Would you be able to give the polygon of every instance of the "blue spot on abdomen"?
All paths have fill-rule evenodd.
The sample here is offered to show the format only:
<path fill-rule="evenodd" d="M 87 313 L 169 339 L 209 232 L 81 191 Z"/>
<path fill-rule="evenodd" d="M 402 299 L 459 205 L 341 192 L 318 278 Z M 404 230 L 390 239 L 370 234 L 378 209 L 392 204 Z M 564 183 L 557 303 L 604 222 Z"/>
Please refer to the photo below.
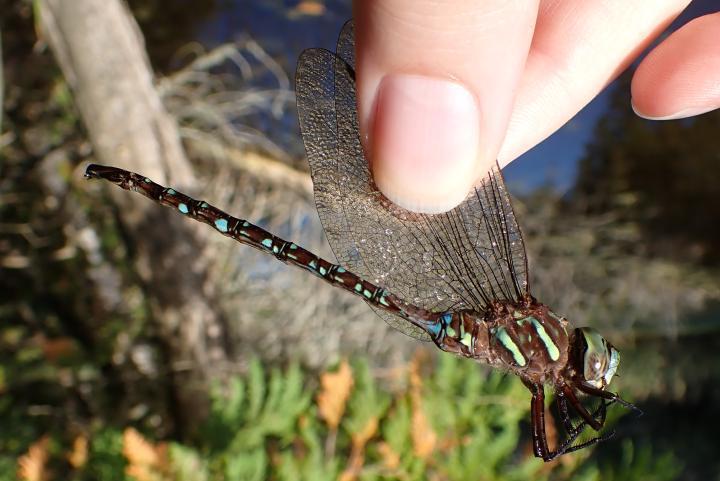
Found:
<path fill-rule="evenodd" d="M 214 223 L 216 228 L 221 232 L 225 233 L 228 232 L 228 224 L 227 220 L 223 219 L 216 219 Z"/>

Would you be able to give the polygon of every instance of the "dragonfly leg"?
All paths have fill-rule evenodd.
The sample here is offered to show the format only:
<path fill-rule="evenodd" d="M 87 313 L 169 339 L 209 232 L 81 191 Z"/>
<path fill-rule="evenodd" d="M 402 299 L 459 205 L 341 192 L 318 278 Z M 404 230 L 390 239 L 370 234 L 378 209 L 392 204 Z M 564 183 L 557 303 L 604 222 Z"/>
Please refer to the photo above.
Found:
<path fill-rule="evenodd" d="M 568 406 L 568 401 L 565 394 L 562 390 L 557 393 L 556 401 L 561 417 L 562 421 L 567 433 L 571 436 L 578 430 L 582 430 L 589 424 L 584 420 L 576 426 L 572 424 L 569 413 Z M 607 410 L 606 408 L 611 402 L 603 400 L 601 404 L 591 415 L 593 419 L 598 421 L 602 425 L 604 425 Z"/>
<path fill-rule="evenodd" d="M 568 402 L 569 401 L 574 410 L 584 419 L 585 423 L 591 427 L 596 431 L 599 431 L 604 426 L 606 411 L 605 406 L 605 400 L 601 397 L 601 405 L 596 412 L 600 411 L 600 417 L 599 419 L 595 417 L 595 413 L 591 414 L 580 402 L 571 387 L 567 385 L 563 385 L 561 392 Z"/>
<path fill-rule="evenodd" d="M 526 386 L 530 389 L 532 395 L 531 406 L 531 424 L 533 445 L 534 455 L 547 461 L 551 459 L 548 458 L 549 451 L 545 429 L 544 409 L 544 387 L 540 384 L 536 384 L 525 382 Z"/>
<path fill-rule="evenodd" d="M 547 462 L 552 460 L 563 454 L 579 450 L 605 440 L 613 436 L 614 432 L 599 436 L 578 444 L 574 444 L 589 422 L 585 419 L 577 426 L 572 425 L 568 410 L 568 400 L 575 409 L 577 409 L 572 400 L 578 400 L 574 394 L 569 400 L 564 390 L 559 391 L 557 400 L 558 406 L 568 437 L 552 451 L 548 445 L 545 422 L 544 389 L 543 385 L 525 382 L 532 394 L 531 409 L 531 419 L 534 456 L 541 458 Z M 592 414 L 588 414 L 594 423 L 604 424 L 607 403 L 604 399 L 600 406 Z"/>
<path fill-rule="evenodd" d="M 550 461 L 567 452 L 572 448 L 572 444 L 577 438 L 582 431 L 582 427 L 577 428 L 568 433 L 569 437 L 553 451 L 549 447 L 546 434 L 545 419 L 545 409 L 544 402 L 545 398 L 543 385 L 539 383 L 524 382 L 530 390 L 532 394 L 531 407 L 531 424 L 534 455 L 542 459 L 546 462 Z"/>
<path fill-rule="evenodd" d="M 570 453 L 609 439 L 614 436 L 615 432 L 611 431 L 607 433 L 576 445 L 571 445 L 582 432 L 588 424 L 585 419 L 575 427 L 571 422 L 568 410 L 568 400 L 561 390 L 557 395 L 557 402 L 563 423 L 567 432 L 570 443 L 566 442 L 567 446 L 563 453 Z M 591 414 L 592 418 L 596 420 L 602 425 L 605 423 L 607 408 L 614 401 L 607 401 L 603 399 L 597 409 Z"/>
<path fill-rule="evenodd" d="M 601 397 L 611 402 L 616 402 L 624 407 L 635 411 L 641 415 L 644 413 L 634 405 L 620 398 L 618 394 L 600 389 L 585 383 L 580 383 L 576 386 L 580 391 L 591 396 Z"/>
<path fill-rule="evenodd" d="M 582 431 L 580 428 L 577 433 L 562 444 L 566 447 L 560 453 L 556 455 L 564 454 L 574 452 L 585 448 L 598 443 L 603 442 L 611 438 L 615 435 L 615 431 L 611 431 L 602 435 L 593 438 L 587 441 L 577 444 L 572 444 L 577 438 Z M 586 424 L 584 421 L 581 425 L 583 429 Z"/>
<path fill-rule="evenodd" d="M 563 424 L 568 435 L 572 436 L 572 434 L 579 430 L 584 429 L 586 424 L 584 421 L 576 426 L 571 421 L 568 408 L 568 403 L 567 399 L 562 391 L 558 391 L 556 398 L 556 402 L 561 418 Z"/>

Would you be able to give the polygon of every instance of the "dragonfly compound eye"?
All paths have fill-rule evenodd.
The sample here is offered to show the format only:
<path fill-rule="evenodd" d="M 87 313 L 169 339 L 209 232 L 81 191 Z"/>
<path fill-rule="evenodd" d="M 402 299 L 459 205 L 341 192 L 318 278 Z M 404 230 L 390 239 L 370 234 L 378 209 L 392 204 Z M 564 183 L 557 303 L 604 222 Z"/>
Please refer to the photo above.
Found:
<path fill-rule="evenodd" d="M 617 369 L 619 362 L 619 352 L 596 331 L 590 327 L 576 329 L 576 342 L 580 342 L 584 345 L 581 353 L 582 369 L 582 373 L 584 380 L 593 386 L 602 389 L 610 383 Z"/>

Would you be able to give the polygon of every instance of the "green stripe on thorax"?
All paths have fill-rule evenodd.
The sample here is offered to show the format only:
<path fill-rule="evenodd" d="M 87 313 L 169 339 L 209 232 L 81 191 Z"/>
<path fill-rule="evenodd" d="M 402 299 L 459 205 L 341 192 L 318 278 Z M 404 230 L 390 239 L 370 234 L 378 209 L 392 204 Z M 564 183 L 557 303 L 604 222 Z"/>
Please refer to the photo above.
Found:
<path fill-rule="evenodd" d="M 508 333 L 505 327 L 499 327 L 494 334 L 496 338 L 502 345 L 506 349 L 510 352 L 516 364 L 520 366 L 525 366 L 527 363 L 527 361 L 523 355 L 519 347 L 513 340 Z"/>
<path fill-rule="evenodd" d="M 551 360 L 556 361 L 560 358 L 560 352 L 557 345 L 540 321 L 534 317 L 531 316 L 516 320 L 516 323 L 520 326 L 529 322 L 545 347 L 548 354 Z"/>

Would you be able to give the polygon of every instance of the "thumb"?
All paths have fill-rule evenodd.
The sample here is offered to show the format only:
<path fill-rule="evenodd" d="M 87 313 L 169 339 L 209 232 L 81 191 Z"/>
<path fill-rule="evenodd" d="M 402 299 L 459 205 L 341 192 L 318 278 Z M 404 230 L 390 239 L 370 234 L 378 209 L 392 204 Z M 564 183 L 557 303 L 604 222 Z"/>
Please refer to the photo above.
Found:
<path fill-rule="evenodd" d="M 436 2 L 419 2 L 415 0 L 365 0 L 354 3 L 357 94 L 361 135 L 376 185 L 386 197 L 403 207 L 417 212 L 436 213 L 449 210 L 462 202 L 477 180 L 485 175 L 493 165 L 504 136 L 512 108 L 516 87 L 523 70 L 531 41 L 537 13 L 537 2 L 500 0 Z"/>

